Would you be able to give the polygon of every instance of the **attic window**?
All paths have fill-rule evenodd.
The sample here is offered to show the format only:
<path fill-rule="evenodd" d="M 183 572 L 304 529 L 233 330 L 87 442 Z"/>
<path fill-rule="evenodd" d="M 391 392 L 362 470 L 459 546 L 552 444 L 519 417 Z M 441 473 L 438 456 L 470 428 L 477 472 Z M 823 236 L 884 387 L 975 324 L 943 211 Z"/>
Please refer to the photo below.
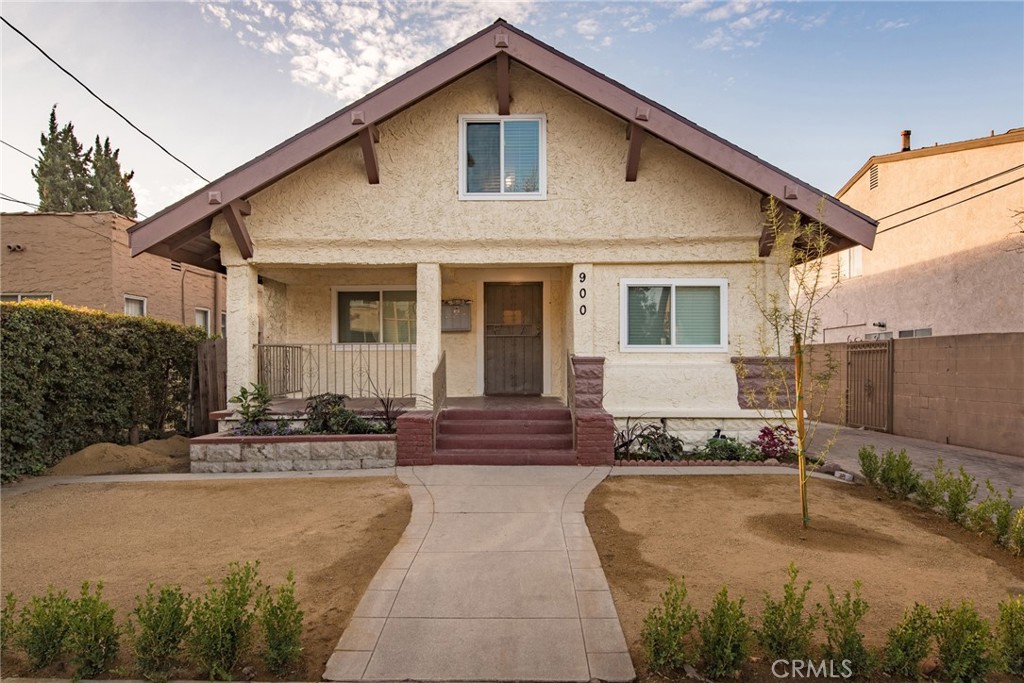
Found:
<path fill-rule="evenodd" d="M 460 199 L 544 199 L 546 195 L 546 143 L 545 116 L 460 116 Z"/>
<path fill-rule="evenodd" d="M 877 165 L 872 165 L 869 170 L 869 189 L 872 190 L 876 189 L 878 185 L 878 169 Z"/>

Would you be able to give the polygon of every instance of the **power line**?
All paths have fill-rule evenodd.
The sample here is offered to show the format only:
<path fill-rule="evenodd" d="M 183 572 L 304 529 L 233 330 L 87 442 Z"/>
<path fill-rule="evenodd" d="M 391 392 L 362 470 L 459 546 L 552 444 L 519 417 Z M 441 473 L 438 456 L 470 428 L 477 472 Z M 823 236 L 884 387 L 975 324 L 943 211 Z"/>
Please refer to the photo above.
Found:
<path fill-rule="evenodd" d="M 4 193 L 0 193 L 0 199 L 11 202 L 25 205 L 34 208 L 38 209 L 39 205 L 28 202 L 16 199 Z"/>
<path fill-rule="evenodd" d="M 934 210 L 916 217 L 886 228 L 882 230 L 878 230 L 876 234 L 880 234 L 894 229 L 942 211 L 956 206 L 1019 182 L 1024 181 L 1024 178 L 1018 178 L 980 193 Z"/>
<path fill-rule="evenodd" d="M 0 15 L 0 20 L 28 42 L 52 63 L 81 86 L 95 98 L 124 121 L 132 128 L 149 140 L 170 157 L 185 167 L 203 181 L 209 183 L 210 181 L 199 173 L 193 168 L 168 150 L 151 136 L 143 131 L 129 120 L 114 107 L 98 95 L 52 57 L 24 33 L 13 25 L 5 18 Z"/>
<path fill-rule="evenodd" d="M 39 159 L 8 143 L 0 138 L 0 143 L 16 151 L 34 161 L 39 162 Z"/>
<path fill-rule="evenodd" d="M 1024 168 L 1024 163 L 1000 172 L 966 185 L 960 187 L 940 195 L 911 206 L 901 209 L 881 218 L 877 219 L 879 222 L 904 212 L 920 207 L 937 200 L 944 198 L 961 191 L 978 185 L 998 177 L 1015 171 Z"/>
<path fill-rule="evenodd" d="M 5 193 L 0 192 L 0 199 L 32 207 L 33 208 L 39 209 L 39 205 L 14 198 L 9 195 Z M 137 215 L 145 219 L 149 217 L 137 210 L 136 211 Z"/>

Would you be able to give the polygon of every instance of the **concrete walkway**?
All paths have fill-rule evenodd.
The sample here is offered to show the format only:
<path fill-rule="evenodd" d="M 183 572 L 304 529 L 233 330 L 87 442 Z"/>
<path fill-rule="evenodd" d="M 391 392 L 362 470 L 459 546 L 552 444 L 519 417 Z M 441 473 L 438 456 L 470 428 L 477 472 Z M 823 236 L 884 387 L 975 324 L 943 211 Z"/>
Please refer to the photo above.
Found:
<path fill-rule="evenodd" d="M 451 681 L 589 681 L 594 678 L 610 681 L 628 681 L 636 677 L 608 586 L 582 513 L 587 495 L 609 472 L 610 468 L 542 467 L 435 466 L 397 469 L 399 478 L 408 485 L 413 502 L 412 518 L 406 532 L 372 580 L 327 665 L 323 679 L 334 681 L 386 680 Z"/>
<path fill-rule="evenodd" d="M 873 445 L 879 455 L 891 448 L 897 452 L 904 448 L 916 468 L 929 478 L 938 457 L 942 457 L 945 469 L 957 470 L 961 464 L 968 473 L 975 476 L 979 485 L 978 500 L 984 499 L 986 492 L 983 482 L 988 478 L 995 488 L 1002 493 L 1010 486 L 1014 491 L 1013 504 L 1018 507 L 1024 505 L 1024 458 L 953 445 L 938 443 L 866 430 L 822 424 L 818 429 L 810 452 L 817 452 L 827 439 L 836 433 L 836 441 L 826 456 L 827 460 L 835 462 L 850 472 L 860 474 L 858 451 L 864 446 Z"/>

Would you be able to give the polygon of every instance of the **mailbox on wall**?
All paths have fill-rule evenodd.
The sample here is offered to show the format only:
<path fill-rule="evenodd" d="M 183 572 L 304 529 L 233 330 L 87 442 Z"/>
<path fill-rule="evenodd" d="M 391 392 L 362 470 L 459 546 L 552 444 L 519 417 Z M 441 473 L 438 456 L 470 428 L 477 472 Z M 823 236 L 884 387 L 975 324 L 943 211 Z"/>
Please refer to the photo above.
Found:
<path fill-rule="evenodd" d="M 461 299 L 452 299 L 442 301 L 442 319 L 441 332 L 466 332 L 471 331 L 471 300 Z"/>

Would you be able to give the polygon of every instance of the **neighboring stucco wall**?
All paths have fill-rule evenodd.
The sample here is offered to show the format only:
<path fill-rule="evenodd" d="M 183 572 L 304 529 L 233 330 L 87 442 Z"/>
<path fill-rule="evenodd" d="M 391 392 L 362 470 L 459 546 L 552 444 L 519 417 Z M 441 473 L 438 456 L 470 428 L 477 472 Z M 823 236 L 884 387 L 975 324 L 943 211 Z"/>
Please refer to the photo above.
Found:
<path fill-rule="evenodd" d="M 196 307 L 210 310 L 212 334 L 220 331 L 219 312 L 224 310 L 226 300 L 224 275 L 182 264 L 180 271 L 172 269 L 170 260 L 149 253 L 131 259 L 126 229 L 135 222 L 113 212 L 69 214 L 6 214 L 0 217 L 0 228 L 4 245 L 0 254 L 0 283 L 3 293 L 52 293 L 54 299 L 68 304 L 123 314 L 125 294 L 146 297 L 147 314 L 155 318 L 178 323 L 193 324 Z M 23 251 L 9 251 L 6 244 L 21 244 Z"/>
<path fill-rule="evenodd" d="M 931 148 L 886 157 L 878 166 L 878 187 L 870 190 L 870 173 L 865 173 L 840 197 L 844 202 L 880 220 L 874 250 L 861 249 L 862 275 L 844 280 L 821 308 L 825 342 L 845 341 L 881 330 L 872 323 L 884 321 L 895 338 L 899 331 L 930 327 L 934 336 L 980 333 L 1024 331 L 1024 236 L 1012 213 L 1024 207 L 1024 183 L 1011 181 L 1024 179 L 1024 168 L 1005 174 L 1024 160 L 1024 130 L 993 138 L 1002 143 L 964 149 L 962 145 L 950 145 L 951 151 L 931 154 Z M 948 193 L 949 197 L 928 201 Z"/>

